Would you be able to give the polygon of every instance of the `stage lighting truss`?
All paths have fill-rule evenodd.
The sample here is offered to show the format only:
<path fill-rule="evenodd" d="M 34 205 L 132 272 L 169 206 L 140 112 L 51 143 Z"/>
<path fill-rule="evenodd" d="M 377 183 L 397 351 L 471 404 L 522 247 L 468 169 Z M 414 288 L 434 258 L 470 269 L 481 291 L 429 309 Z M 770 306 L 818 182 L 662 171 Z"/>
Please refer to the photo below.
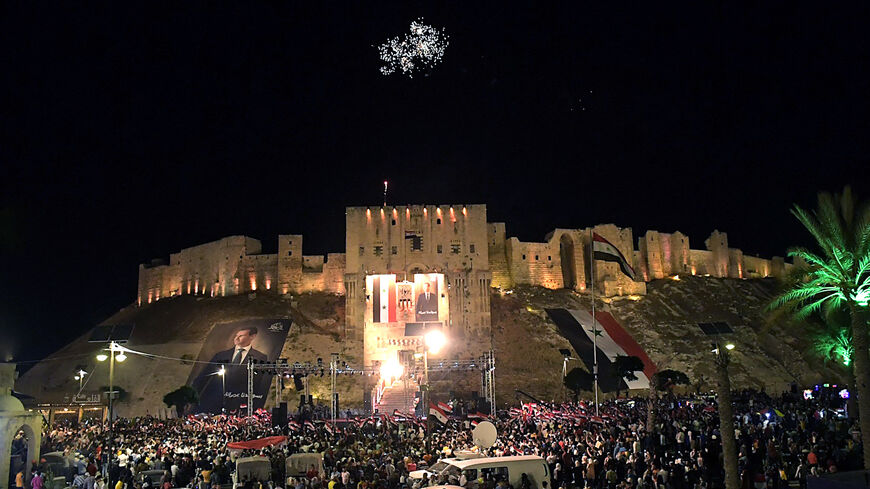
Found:
<path fill-rule="evenodd" d="M 309 375 L 321 377 L 332 372 L 332 365 L 324 365 L 323 360 L 312 362 L 296 362 L 290 363 L 285 359 L 280 359 L 276 362 L 265 362 L 252 359 L 251 364 L 255 373 L 266 373 L 272 375 L 279 375 L 286 378 L 305 377 Z M 477 359 L 449 360 L 429 362 L 429 372 L 449 372 L 478 371 L 482 372 L 494 370 L 495 366 L 492 362 L 488 362 L 483 356 Z M 335 374 L 346 376 L 375 376 L 380 374 L 380 367 L 375 365 L 359 367 L 349 365 L 345 360 L 336 364 Z M 416 361 L 407 366 L 406 372 L 415 376 L 423 373 L 422 362 Z"/>

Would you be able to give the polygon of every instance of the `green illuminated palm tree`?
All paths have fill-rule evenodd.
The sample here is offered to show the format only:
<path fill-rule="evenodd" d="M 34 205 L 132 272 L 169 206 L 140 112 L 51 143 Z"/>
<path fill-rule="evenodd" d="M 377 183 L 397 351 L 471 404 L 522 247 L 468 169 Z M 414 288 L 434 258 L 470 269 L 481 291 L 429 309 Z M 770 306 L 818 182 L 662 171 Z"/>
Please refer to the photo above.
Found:
<path fill-rule="evenodd" d="M 819 321 L 810 323 L 810 336 L 813 341 L 811 347 L 812 352 L 827 362 L 832 362 L 845 368 L 851 375 L 854 349 L 852 339 L 850 315 L 848 309 L 840 308 L 826 308 Z"/>
<path fill-rule="evenodd" d="M 868 333 L 864 317 L 870 298 L 870 205 L 857 203 L 848 185 L 841 194 L 819 193 L 817 210 L 809 212 L 796 205 L 791 212 L 810 233 L 818 246 L 820 252 L 812 252 L 804 248 L 791 249 L 788 255 L 805 264 L 796 270 L 800 279 L 793 282 L 789 288 L 771 303 L 771 309 L 783 308 L 791 312 L 797 319 L 804 319 L 825 307 L 848 309 L 851 316 L 852 353 L 858 399 L 860 426 L 864 439 L 870 441 L 870 350 L 868 346 Z M 870 442 L 864 444 L 864 466 L 870 469 Z"/>
<path fill-rule="evenodd" d="M 838 331 L 826 331 L 818 336 L 814 344 L 814 349 L 817 354 L 826 360 L 837 362 L 847 368 L 852 364 L 853 354 L 852 338 L 850 329 L 842 329 Z"/>

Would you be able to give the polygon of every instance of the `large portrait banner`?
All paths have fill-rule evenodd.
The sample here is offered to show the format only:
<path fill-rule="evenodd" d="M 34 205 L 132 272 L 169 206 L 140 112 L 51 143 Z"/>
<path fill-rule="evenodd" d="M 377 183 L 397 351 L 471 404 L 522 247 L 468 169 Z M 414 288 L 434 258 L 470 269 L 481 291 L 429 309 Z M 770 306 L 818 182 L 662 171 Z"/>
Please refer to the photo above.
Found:
<path fill-rule="evenodd" d="M 431 273 L 433 274 L 415 274 L 414 280 L 416 300 L 415 309 L 415 322 L 437 322 L 439 319 L 439 292 L 438 288 L 440 274 Z"/>
<path fill-rule="evenodd" d="M 187 383 L 199 392 L 200 401 L 196 412 L 220 413 L 224 409 L 227 413 L 238 412 L 247 408 L 248 398 L 248 387 L 247 364 L 250 360 L 255 363 L 269 363 L 277 361 L 293 320 L 286 319 L 254 319 L 216 324 L 206 338 L 197 360 L 189 378 Z M 264 407 L 273 376 L 264 370 L 257 370 L 253 384 L 253 409 L 260 409 Z"/>

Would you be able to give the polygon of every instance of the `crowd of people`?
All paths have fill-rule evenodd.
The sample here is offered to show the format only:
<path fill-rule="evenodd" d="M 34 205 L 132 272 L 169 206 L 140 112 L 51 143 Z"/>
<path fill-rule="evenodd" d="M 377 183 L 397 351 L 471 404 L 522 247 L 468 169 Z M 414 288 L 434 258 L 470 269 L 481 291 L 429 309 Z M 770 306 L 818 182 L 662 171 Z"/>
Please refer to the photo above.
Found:
<path fill-rule="evenodd" d="M 508 489 L 511 481 L 440 474 L 412 479 L 410 472 L 429 467 L 442 458 L 464 450 L 473 450 L 470 420 L 452 419 L 445 424 L 391 416 L 347 419 L 333 425 L 328 422 L 293 422 L 285 426 L 273 426 L 268 414 L 262 412 L 252 420 L 227 416 L 200 416 L 166 420 L 153 418 L 117 419 L 111 440 L 103 423 L 59 424 L 45 429 L 42 453 L 61 451 L 74 461 L 71 484 L 77 489 L 137 489 L 184 487 L 207 489 L 241 487 L 247 489 L 415 489 L 434 484 L 456 484 L 471 489 Z M 654 401 L 639 397 L 604 402 L 597 417 L 592 406 L 582 402 L 561 404 L 534 402 L 499 413 L 491 419 L 498 429 L 498 440 L 486 452 L 493 456 L 532 454 L 546 459 L 554 489 L 703 489 L 724 486 L 721 438 L 715 402 L 700 396 L 663 396 Z M 856 424 L 817 401 L 789 394 L 773 398 L 759 391 L 740 391 L 733 396 L 739 468 L 744 489 L 780 488 L 792 483 L 804 484 L 809 475 L 862 468 L 861 439 Z M 260 480 L 236 474 L 236 461 L 245 456 L 262 456 L 270 460 L 271 473 Z M 311 466 L 303 473 L 286 474 L 285 459 L 294 453 L 322 453 L 323 468 Z M 283 442 L 255 450 L 233 450 L 228 443 L 283 435 Z M 655 423 L 648 426 L 650 401 L 655 403 Z M 537 484 L 525 478 L 518 489 L 533 489 Z M 34 478 L 32 489 L 42 489 L 43 480 Z M 141 478 L 147 471 L 158 471 L 159 477 Z M 114 456 L 109 465 L 109 446 Z"/>

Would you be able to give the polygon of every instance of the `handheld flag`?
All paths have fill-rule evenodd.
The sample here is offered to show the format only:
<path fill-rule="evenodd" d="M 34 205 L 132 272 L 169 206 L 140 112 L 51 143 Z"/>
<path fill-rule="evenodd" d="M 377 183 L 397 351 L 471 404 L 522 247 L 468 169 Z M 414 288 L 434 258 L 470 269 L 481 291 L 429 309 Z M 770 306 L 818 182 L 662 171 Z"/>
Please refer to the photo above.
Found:
<path fill-rule="evenodd" d="M 433 417 L 443 424 L 446 424 L 448 420 L 447 414 L 437 405 L 430 403 L 429 415 Z"/>

